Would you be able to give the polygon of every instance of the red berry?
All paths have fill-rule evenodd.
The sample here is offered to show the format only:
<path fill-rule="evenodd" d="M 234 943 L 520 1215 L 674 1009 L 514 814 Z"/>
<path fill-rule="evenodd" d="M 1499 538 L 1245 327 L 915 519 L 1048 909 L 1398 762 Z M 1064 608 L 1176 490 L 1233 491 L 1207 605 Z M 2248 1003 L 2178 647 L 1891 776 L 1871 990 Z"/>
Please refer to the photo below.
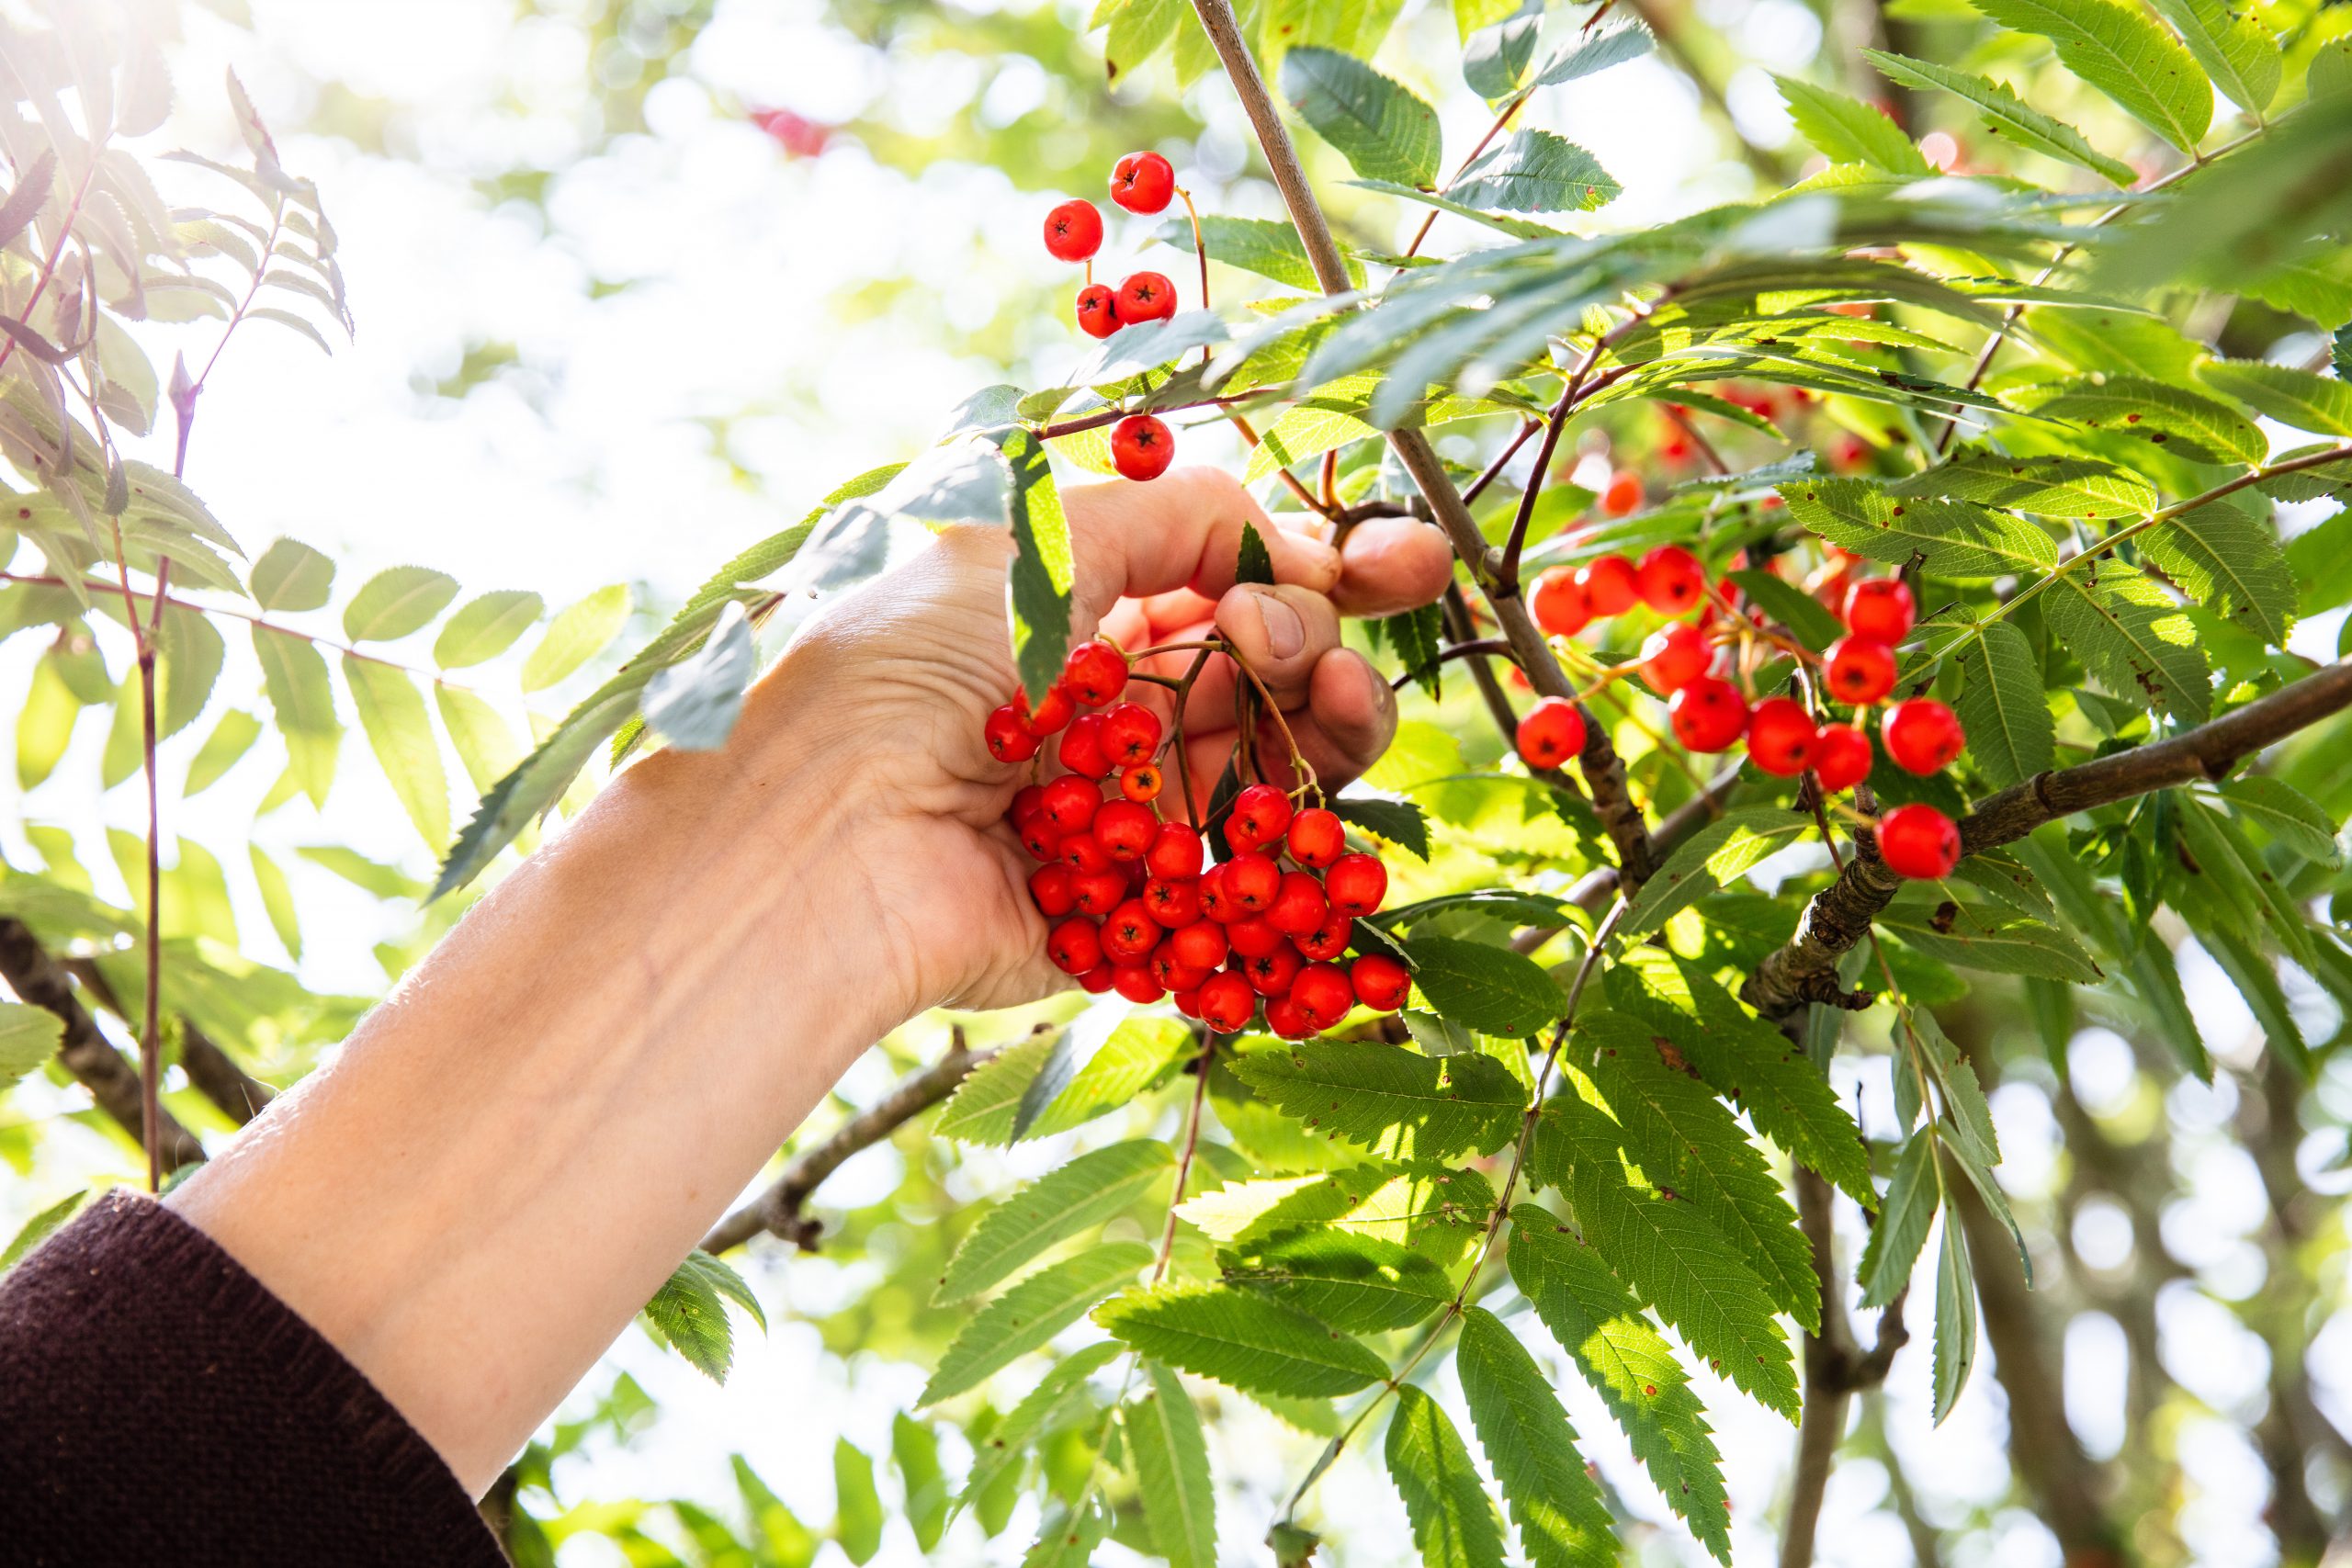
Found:
<path fill-rule="evenodd" d="M 1045 246 L 1056 259 L 1074 263 L 1084 262 L 1096 254 L 1104 233 L 1101 214 L 1090 200 L 1072 199 L 1055 206 L 1046 216 L 1044 228 Z"/>
<path fill-rule="evenodd" d="M 1803 705 L 1788 697 L 1774 696 L 1757 704 L 1749 715 L 1747 738 L 1750 757 L 1762 771 L 1779 777 L 1792 777 L 1804 772 L 1810 763 L 1817 740 L 1818 728 Z"/>
<path fill-rule="evenodd" d="M 1163 732 L 1159 718 L 1150 710 L 1136 703 L 1120 703 L 1102 714 L 1101 734 L 1102 748 L 1114 765 L 1122 766 L 1148 761 L 1157 750 Z"/>
<path fill-rule="evenodd" d="M 1177 300 L 1174 287 L 1166 276 L 1154 271 L 1143 271 L 1130 275 L 1120 283 L 1115 298 L 1115 310 L 1120 325 L 1129 325 L 1168 319 L 1175 313 Z"/>
<path fill-rule="evenodd" d="M 1875 834 L 1881 856 L 1888 867 L 1902 876 L 1917 879 L 1936 879 L 1949 874 L 1962 854 L 1961 832 L 1951 819 L 1930 805 L 1912 804 L 1895 807 L 1880 818 Z"/>
<path fill-rule="evenodd" d="M 1383 954 L 1366 954 L 1355 959 L 1349 971 L 1353 991 L 1358 1000 L 1374 1011 L 1388 1012 L 1400 1009 L 1410 991 L 1410 974 L 1401 964 Z"/>
<path fill-rule="evenodd" d="M 1159 824 L 1149 807 L 1124 798 L 1106 802 L 1099 808 L 1092 824 L 1092 832 L 1114 861 L 1137 861 L 1147 850 Z"/>
<path fill-rule="evenodd" d="M 1818 731 L 1811 763 L 1823 790 L 1832 794 L 1848 788 L 1868 776 L 1875 761 L 1868 734 L 1857 726 L 1825 726 Z"/>
<path fill-rule="evenodd" d="M 1124 155 L 1115 164 L 1110 186 L 1111 199 L 1128 210 L 1142 215 L 1157 214 L 1168 206 L 1174 190 L 1173 168 L 1166 158 L 1158 152 L 1139 151 Z"/>
<path fill-rule="evenodd" d="M 1197 922 L 1201 917 L 1201 901 L 1198 882 L 1193 879 L 1172 880 L 1154 878 L 1147 882 L 1140 896 L 1151 912 L 1155 922 L 1170 931 Z"/>
<path fill-rule="evenodd" d="M 1329 866 L 1345 850 L 1344 824 L 1335 812 L 1320 807 L 1311 807 L 1296 814 L 1288 826 L 1286 842 L 1291 857 L 1301 866 L 1316 869 Z"/>
<path fill-rule="evenodd" d="M 1069 914 L 1076 908 L 1075 874 L 1068 866 L 1057 863 L 1041 866 L 1030 875 L 1028 884 L 1035 904 L 1046 918 L 1056 919 Z"/>
<path fill-rule="evenodd" d="M 1093 922 L 1082 918 L 1072 918 L 1055 927 L 1049 934 L 1046 948 L 1052 962 L 1065 972 L 1073 975 L 1082 975 L 1099 965 L 1102 960 L 1102 945 Z"/>
<path fill-rule="evenodd" d="M 1891 645 L 1901 642 L 1915 624 L 1916 613 L 1914 595 L 1908 585 L 1899 579 L 1871 579 L 1855 584 L 1847 598 L 1843 613 L 1846 625 L 1853 634 Z"/>
<path fill-rule="evenodd" d="M 1288 942 L 1283 942 L 1271 952 L 1248 957 L 1242 966 L 1243 975 L 1253 990 L 1262 997 L 1274 998 L 1287 996 L 1303 965 L 1303 961 L 1296 950 Z"/>
<path fill-rule="evenodd" d="M 1065 835 L 1060 839 L 1059 858 L 1075 871 L 1091 874 L 1112 871 L 1114 863 L 1108 852 L 1091 831 L 1076 831 Z"/>
<path fill-rule="evenodd" d="M 1108 914 L 1127 897 L 1129 889 L 1126 879 L 1121 872 L 1106 867 L 1092 871 L 1077 871 L 1073 882 L 1076 907 L 1080 912 L 1099 919 Z"/>
<path fill-rule="evenodd" d="M 1574 637 L 1584 629 L 1593 615 L 1575 570 L 1563 567 L 1545 571 L 1538 578 L 1529 595 L 1529 608 L 1539 626 L 1549 636 Z"/>
<path fill-rule="evenodd" d="M 1140 1005 L 1147 1005 L 1158 1001 L 1167 993 L 1147 966 L 1132 964 L 1122 964 L 1114 967 L 1114 987 L 1123 997 Z"/>
<path fill-rule="evenodd" d="M 1007 816 L 1016 826 L 1024 829 L 1035 823 L 1044 820 L 1044 790 L 1039 784 L 1023 785 L 1015 794 L 1008 808 Z"/>
<path fill-rule="evenodd" d="M 1341 1021 L 1353 1006 L 1356 998 L 1347 973 L 1331 964 L 1317 963 L 1302 967 L 1289 988 L 1288 998 L 1315 1030 L 1328 1029 Z"/>
<path fill-rule="evenodd" d="M 1281 874 L 1274 861 L 1261 852 L 1239 853 L 1223 865 L 1223 889 L 1227 897 L 1245 911 L 1256 912 L 1268 908 L 1281 889 Z"/>
<path fill-rule="evenodd" d="M 1169 879 L 1199 877 L 1204 863 L 1204 848 L 1199 835 L 1186 824 L 1164 821 L 1156 830 L 1146 853 L 1146 864 L 1154 876 Z"/>
<path fill-rule="evenodd" d="M 1517 725 L 1515 741 L 1520 755 L 1534 769 L 1557 769 L 1579 754 L 1586 739 L 1586 721 L 1572 701 L 1551 695 L 1539 701 Z"/>
<path fill-rule="evenodd" d="M 1120 776 L 1120 791 L 1128 800 L 1139 803 L 1149 803 L 1157 798 L 1164 786 L 1164 774 L 1157 763 L 1148 761 L 1132 764 L 1123 770 Z"/>
<path fill-rule="evenodd" d="M 1739 739 L 1747 722 L 1747 703 L 1736 687 L 1716 676 L 1702 676 L 1688 683 L 1675 694 L 1668 705 L 1670 723 L 1675 736 L 1687 750 L 1710 753 L 1724 751 Z"/>
<path fill-rule="evenodd" d="M 1637 575 L 1634 565 L 1621 555 L 1611 554 L 1599 558 L 1578 570 L 1575 581 L 1584 596 L 1590 614 L 1596 617 L 1612 616 L 1627 611 L 1639 600 Z"/>
<path fill-rule="evenodd" d="M 1061 837 L 1053 828 L 1050 822 L 1041 816 L 1034 821 L 1021 826 L 1020 834 L 1024 850 L 1035 859 L 1041 862 L 1051 862 L 1059 858 Z"/>
<path fill-rule="evenodd" d="M 1208 968 L 1186 965 L 1178 958 L 1168 942 L 1163 941 L 1153 952 L 1146 964 L 1154 979 L 1170 992 L 1195 991 L 1199 985 L 1208 977 Z"/>
<path fill-rule="evenodd" d="M 1036 753 L 1041 743 L 1037 737 L 1030 733 L 1018 710 L 1009 704 L 992 710 L 984 724 L 984 738 L 990 753 L 1001 761 L 1011 763 L 1026 761 Z"/>
<path fill-rule="evenodd" d="M 1266 1005 L 1267 1027 L 1281 1038 L 1288 1040 L 1302 1040 L 1315 1032 L 1315 1029 L 1296 1004 L 1286 996 L 1270 999 Z"/>
<path fill-rule="evenodd" d="M 1705 576 L 1700 561 L 1687 549 L 1672 544 L 1655 547 L 1643 558 L 1636 573 L 1638 590 L 1644 603 L 1661 615 L 1679 616 L 1698 606 L 1705 595 Z"/>
<path fill-rule="evenodd" d="M 1114 430 L 1111 444 L 1114 467 L 1123 477 L 1137 481 L 1156 479 L 1171 465 L 1173 454 L 1172 434 L 1164 422 L 1150 414 L 1136 414 L 1122 420 Z"/>
<path fill-rule="evenodd" d="M 1329 916 L 1329 905 L 1321 882 L 1308 872 L 1296 871 L 1284 874 L 1279 893 L 1264 917 L 1277 930 L 1293 938 L 1310 934 L 1321 926 Z"/>
<path fill-rule="evenodd" d="M 1085 714 L 1073 720 L 1064 733 L 1057 750 L 1057 758 L 1071 773 L 1091 780 L 1101 780 L 1112 771 L 1112 762 L 1103 744 L 1101 715 Z"/>
<path fill-rule="evenodd" d="M 1014 706 L 1023 715 L 1029 732 L 1040 738 L 1061 729 L 1071 721 L 1076 709 L 1069 695 L 1057 682 L 1033 711 L 1028 708 L 1025 693 L 1016 693 Z"/>
<path fill-rule="evenodd" d="M 1965 746 L 1964 729 L 1953 710 L 1935 699 L 1916 698 L 1898 703 L 1885 714 L 1880 734 L 1889 757 L 1898 766 L 1917 775 L 1926 776 L 1942 770 L 1958 757 Z"/>
<path fill-rule="evenodd" d="M 1352 937 L 1352 919 L 1344 912 L 1333 911 L 1315 931 L 1294 939 L 1304 956 L 1316 961 L 1333 961 L 1344 953 Z"/>
<path fill-rule="evenodd" d="M 1160 941 L 1163 932 L 1141 899 L 1130 899 L 1117 906 L 1103 921 L 1099 939 L 1102 951 L 1115 963 L 1140 963 Z"/>
<path fill-rule="evenodd" d="M 1059 685 L 1078 704 L 1090 708 L 1100 708 L 1114 701 L 1125 688 L 1129 673 L 1127 660 L 1116 648 L 1098 638 L 1080 643 L 1068 656 Z"/>
<path fill-rule="evenodd" d="M 1705 632 L 1693 624 L 1679 623 L 1651 634 L 1643 644 L 1641 671 L 1645 681 L 1658 695 L 1669 697 L 1694 681 L 1707 674 L 1715 660 Z"/>
<path fill-rule="evenodd" d="M 1077 323 L 1089 336 L 1098 339 L 1106 338 L 1122 325 L 1118 313 L 1116 294 L 1109 286 L 1098 283 L 1087 285 L 1078 291 L 1075 300 L 1074 313 Z"/>
<path fill-rule="evenodd" d="M 1264 848 L 1283 836 L 1294 814 L 1288 795 L 1271 784 L 1256 784 L 1243 788 L 1237 795 L 1224 829 L 1229 846 L 1238 852 Z"/>
<path fill-rule="evenodd" d="M 1114 983 L 1114 972 L 1112 966 L 1106 964 L 1098 966 L 1078 976 L 1080 985 L 1087 992 L 1099 995 L 1111 991 Z"/>
<path fill-rule="evenodd" d="M 1199 987 L 1198 1003 L 1202 1019 L 1221 1033 L 1234 1033 L 1247 1027 L 1258 1010 L 1258 997 L 1242 976 L 1229 971 L 1214 974 Z"/>
<path fill-rule="evenodd" d="M 1219 865 L 1210 869 L 1198 879 L 1204 916 L 1224 925 L 1241 919 L 1247 913 L 1227 894 L 1225 884 L 1225 866 Z"/>
<path fill-rule="evenodd" d="M 1619 470 L 1613 474 L 1604 490 L 1601 499 L 1602 511 L 1610 516 L 1626 516 L 1638 509 L 1644 497 L 1644 485 L 1639 474 L 1632 470 Z"/>
<path fill-rule="evenodd" d="M 1182 962 L 1190 966 L 1212 970 L 1226 960 L 1229 948 L 1227 930 L 1213 921 L 1202 919 L 1174 930 L 1169 940 L 1172 953 Z"/>
<path fill-rule="evenodd" d="M 1284 934 L 1262 915 L 1249 915 L 1232 921 L 1224 928 L 1232 953 L 1243 959 L 1263 956 L 1285 945 Z"/>
<path fill-rule="evenodd" d="M 1325 891 L 1334 911 L 1355 917 L 1370 915 L 1379 909 L 1386 893 L 1388 875 L 1384 863 L 1373 854 L 1350 852 L 1333 863 L 1325 874 Z"/>
<path fill-rule="evenodd" d="M 1041 806 L 1046 820 L 1057 832 L 1064 834 L 1077 833 L 1090 827 L 1102 803 L 1099 787 L 1082 777 L 1058 777 L 1044 786 L 1041 797 Z"/>
<path fill-rule="evenodd" d="M 1897 662 L 1891 648 L 1883 642 L 1856 635 L 1840 639 L 1827 650 L 1823 680 L 1833 700 L 1858 707 L 1878 702 L 1893 689 L 1897 674 Z"/>

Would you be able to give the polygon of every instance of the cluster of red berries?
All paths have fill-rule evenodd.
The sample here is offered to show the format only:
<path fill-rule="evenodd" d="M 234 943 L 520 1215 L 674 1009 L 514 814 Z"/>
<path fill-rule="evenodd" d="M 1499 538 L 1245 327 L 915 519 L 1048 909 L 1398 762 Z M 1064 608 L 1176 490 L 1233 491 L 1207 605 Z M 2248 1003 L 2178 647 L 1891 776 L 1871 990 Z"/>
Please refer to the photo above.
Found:
<path fill-rule="evenodd" d="M 1141 1004 L 1172 994 L 1179 1010 L 1228 1034 L 1249 1028 L 1260 1016 L 1273 1033 L 1294 1040 L 1333 1027 L 1358 1004 L 1384 1012 L 1400 1009 L 1411 988 L 1408 970 L 1385 953 L 1361 953 L 1344 968 L 1356 919 L 1376 913 L 1386 895 L 1387 869 L 1376 854 L 1348 851 L 1341 818 L 1319 806 L 1298 811 L 1284 791 L 1259 783 L 1238 792 L 1223 829 L 1227 857 L 1211 866 L 1202 833 L 1160 815 L 1162 724 L 1148 708 L 1118 700 L 1127 682 L 1127 660 L 1116 648 L 1097 639 L 1072 650 L 1060 680 L 1033 712 L 1019 698 L 991 713 L 984 728 L 990 753 L 1009 763 L 1035 758 L 1048 734 L 1061 732 L 1057 755 L 1068 773 L 1018 790 L 1007 813 L 1038 868 L 1028 880 L 1034 902 L 1051 923 L 1047 955 L 1091 992 L 1113 991 Z"/>
<path fill-rule="evenodd" d="M 1100 210 L 1082 197 L 1059 203 L 1046 214 L 1044 230 L 1045 247 L 1057 260 L 1088 265 L 1088 280 L 1075 297 L 1075 317 L 1080 329 L 1093 338 L 1106 338 L 1121 327 L 1171 318 L 1176 309 L 1176 292 L 1170 278 L 1158 271 L 1141 270 L 1129 274 L 1115 288 L 1093 281 L 1091 261 L 1103 241 L 1104 226 Z M 1140 150 L 1118 159 L 1110 180 L 1110 199 L 1130 211 L 1148 216 L 1165 210 L 1176 191 L 1172 166 L 1163 155 Z M 1131 479 L 1150 479 L 1166 470 L 1173 457 L 1172 434 L 1165 423 L 1149 414 L 1136 414 L 1120 421 L 1112 435 L 1113 460 L 1120 474 Z"/>
<path fill-rule="evenodd" d="M 1874 759 L 1871 739 L 1860 724 L 1817 724 L 1804 703 L 1781 695 L 1752 703 L 1738 685 L 1716 672 L 1718 646 L 1740 634 L 1716 629 L 1723 603 L 1711 589 L 1698 558 L 1679 546 L 1653 548 L 1637 565 L 1620 555 L 1605 555 L 1577 569 L 1557 568 L 1539 578 L 1530 595 L 1530 611 L 1546 634 L 1573 637 L 1593 621 L 1624 613 L 1639 603 L 1668 618 L 1702 612 L 1697 621 L 1675 620 L 1645 639 L 1634 669 L 1667 704 L 1672 733 L 1690 751 L 1716 754 L 1744 740 L 1750 759 L 1764 773 L 1792 778 L 1810 771 L 1826 794 L 1848 789 L 1869 776 Z M 1824 698 L 1861 710 L 1875 706 L 1892 693 L 1899 670 L 1894 648 L 1915 625 L 1915 596 L 1899 578 L 1854 582 L 1839 610 L 1848 633 L 1815 660 Z M 1914 775 L 1928 776 L 1951 765 L 1966 744 L 1962 725 L 1948 705 L 1916 696 L 1887 707 L 1879 732 L 1890 761 Z M 1908 805 L 1885 812 L 1875 827 L 1881 855 L 1890 868 L 1907 877 L 1933 879 L 1948 874 L 1961 853 L 1960 835 L 1951 818 L 1928 805 Z M 1517 747 L 1532 766 L 1557 769 L 1581 751 L 1586 739 L 1583 713 L 1566 698 L 1546 696 L 1521 721 Z"/>

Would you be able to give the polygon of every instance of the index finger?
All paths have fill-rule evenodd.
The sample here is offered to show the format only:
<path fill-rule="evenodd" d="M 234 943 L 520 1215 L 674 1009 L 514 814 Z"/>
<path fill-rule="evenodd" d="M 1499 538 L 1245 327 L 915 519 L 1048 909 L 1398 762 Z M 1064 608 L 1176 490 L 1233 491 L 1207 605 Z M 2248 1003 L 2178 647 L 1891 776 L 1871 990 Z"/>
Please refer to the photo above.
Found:
<path fill-rule="evenodd" d="M 1149 482 L 1117 481 L 1070 489 L 1063 497 L 1073 536 L 1076 575 L 1075 594 L 1081 616 L 1099 620 L 1121 597 L 1146 598 L 1186 588 L 1214 603 L 1235 584 L 1244 526 L 1254 527 L 1267 547 L 1276 581 L 1329 594 L 1342 576 L 1340 552 L 1321 538 L 1274 525 L 1238 480 L 1215 468 L 1175 468 Z"/>

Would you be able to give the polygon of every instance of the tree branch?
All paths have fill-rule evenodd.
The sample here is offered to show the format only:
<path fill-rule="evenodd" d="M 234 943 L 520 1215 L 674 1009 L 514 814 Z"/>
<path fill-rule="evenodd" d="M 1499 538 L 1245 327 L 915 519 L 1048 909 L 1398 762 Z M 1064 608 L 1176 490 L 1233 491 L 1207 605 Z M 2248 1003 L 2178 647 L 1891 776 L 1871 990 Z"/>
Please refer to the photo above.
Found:
<path fill-rule="evenodd" d="M 2211 722 L 2173 738 L 2035 777 L 1988 797 L 1959 823 L 1964 854 L 1979 853 L 2016 840 L 2052 820 L 2165 788 L 2224 777 L 2240 760 L 2352 705 L 2352 659 L 2346 659 Z M 1865 835 L 1858 837 L 1858 852 L 1832 884 L 1809 901 L 1794 937 L 1758 965 L 1742 989 L 1742 998 L 1770 1021 L 1784 1021 L 1808 1003 L 1862 1005 L 1840 988 L 1835 973 L 1838 960 L 1868 933 L 1872 919 L 1889 904 L 1904 883 L 1878 859 L 1873 842 Z"/>
<path fill-rule="evenodd" d="M 716 1255 L 742 1244 L 763 1231 L 793 1242 L 804 1251 L 816 1251 L 822 1223 L 800 1212 L 820 1184 L 853 1156 L 888 1138 L 911 1119 L 947 1098 L 968 1074 L 997 1053 L 968 1051 L 959 1027 L 947 1052 L 936 1063 L 904 1078 L 875 1104 L 851 1119 L 820 1144 L 797 1156 L 763 1195 L 726 1216 L 701 1242 L 700 1249 Z"/>

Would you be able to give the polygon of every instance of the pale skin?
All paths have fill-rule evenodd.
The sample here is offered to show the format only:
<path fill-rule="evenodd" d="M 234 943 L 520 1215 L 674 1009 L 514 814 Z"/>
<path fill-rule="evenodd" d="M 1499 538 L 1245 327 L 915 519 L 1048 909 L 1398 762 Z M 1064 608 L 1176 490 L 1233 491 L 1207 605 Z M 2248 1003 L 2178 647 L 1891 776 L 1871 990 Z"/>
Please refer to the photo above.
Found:
<path fill-rule="evenodd" d="M 1031 864 L 1001 818 L 1027 770 L 995 762 L 980 741 L 984 716 L 1013 691 L 1003 619 L 1004 533 L 958 527 L 898 571 L 825 610 L 752 691 L 736 733 L 719 752 L 657 752 L 624 771 L 581 816 L 492 892 L 361 1025 L 339 1053 L 167 1199 L 339 1348 L 480 1495 L 855 1058 L 876 1039 L 927 1007 L 995 1008 L 1036 999 L 1068 983 L 1042 955 L 1046 928 L 1024 891 Z M 1387 684 L 1338 637 L 1340 615 L 1394 614 L 1442 592 L 1451 558 L 1434 529 L 1400 518 L 1361 524 L 1338 549 L 1313 533 L 1273 528 L 1237 483 L 1212 469 L 1177 469 L 1150 483 L 1095 485 L 1066 492 L 1079 571 L 1075 621 L 1132 649 L 1218 633 L 1270 686 L 1305 757 L 1329 788 L 1376 759 L 1396 726 Z M 1217 775 L 1234 741 L 1229 666 L 1204 673 L 1186 729 L 1198 787 Z M 1268 535 L 1278 585 L 1236 588 L 1233 574 L 1244 519 Z M 1180 675 L 1192 656 L 1168 655 L 1153 666 Z"/>

